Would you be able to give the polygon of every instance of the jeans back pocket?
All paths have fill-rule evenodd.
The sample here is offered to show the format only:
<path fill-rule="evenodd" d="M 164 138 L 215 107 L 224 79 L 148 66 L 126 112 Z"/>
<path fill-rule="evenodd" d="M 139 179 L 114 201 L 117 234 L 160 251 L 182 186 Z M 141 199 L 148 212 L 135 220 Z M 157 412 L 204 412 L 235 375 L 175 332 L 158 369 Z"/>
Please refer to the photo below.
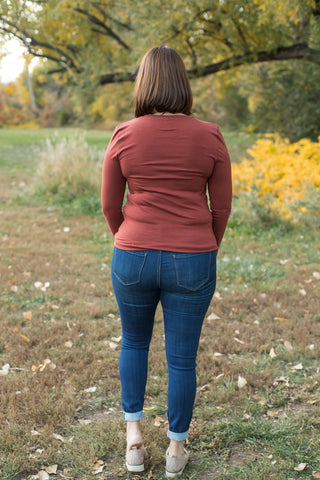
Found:
<path fill-rule="evenodd" d="M 193 291 L 197 291 L 211 279 L 212 273 L 212 262 L 213 255 L 216 252 L 206 252 L 204 253 L 194 253 L 188 254 L 180 253 L 173 256 L 176 274 L 177 285 L 183 288 Z"/>
<path fill-rule="evenodd" d="M 128 286 L 140 283 L 142 271 L 146 260 L 147 253 L 142 251 L 128 251 L 115 248 L 112 261 L 112 272 L 122 285 Z"/>

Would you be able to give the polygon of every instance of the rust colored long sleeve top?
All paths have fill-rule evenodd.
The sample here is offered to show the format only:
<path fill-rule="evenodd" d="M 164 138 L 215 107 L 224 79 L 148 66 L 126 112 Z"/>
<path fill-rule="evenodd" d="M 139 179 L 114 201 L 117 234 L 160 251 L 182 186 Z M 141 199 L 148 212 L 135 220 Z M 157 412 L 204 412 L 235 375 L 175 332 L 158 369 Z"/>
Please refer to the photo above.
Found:
<path fill-rule="evenodd" d="M 115 247 L 126 250 L 163 250 L 177 252 L 204 252 L 218 249 L 225 231 L 231 207 L 232 191 L 230 158 L 221 132 L 215 124 L 198 120 L 193 117 L 180 115 L 145 115 L 119 125 L 115 130 L 107 149 L 104 160 L 101 197 L 103 213 L 115 239 Z M 128 189 L 127 201 L 122 208 L 127 183 Z M 207 190 L 209 197 L 209 205 L 207 198 Z"/>

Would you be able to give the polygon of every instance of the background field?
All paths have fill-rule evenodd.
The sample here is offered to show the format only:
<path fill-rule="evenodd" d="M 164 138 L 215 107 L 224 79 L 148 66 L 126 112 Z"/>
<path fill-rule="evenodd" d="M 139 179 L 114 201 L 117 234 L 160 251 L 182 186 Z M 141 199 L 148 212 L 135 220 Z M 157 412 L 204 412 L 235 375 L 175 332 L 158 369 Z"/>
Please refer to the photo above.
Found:
<path fill-rule="evenodd" d="M 143 475 L 129 477 L 124 467 L 125 432 L 121 412 L 118 373 L 117 369 L 121 331 L 118 313 L 110 281 L 112 238 L 101 214 L 84 215 L 83 203 L 78 209 L 37 198 L 30 193 L 35 179 L 43 140 L 54 135 L 54 130 L 0 130 L 0 228 L 1 318 L 0 341 L 0 480 L 28 479 L 51 466 L 50 479 L 102 479 L 133 478 L 164 479 L 163 457 L 166 447 L 166 370 L 161 309 L 157 311 L 151 351 L 144 426 L 145 440 L 152 461 Z M 191 461 L 183 477 L 187 479 L 247 480 L 320 478 L 319 341 L 320 299 L 319 233 L 315 226 L 301 227 L 281 222 L 264 224 L 242 212 L 235 198 L 234 211 L 218 258 L 219 268 L 217 291 L 205 320 L 198 358 L 198 392 L 188 447 L 191 452 Z M 234 162 L 239 162 L 246 150 L 258 137 L 252 134 L 223 131 Z M 91 130 L 83 133 L 89 145 L 102 155 L 111 133 Z M 76 129 L 60 130 L 57 137 L 73 136 Z"/>

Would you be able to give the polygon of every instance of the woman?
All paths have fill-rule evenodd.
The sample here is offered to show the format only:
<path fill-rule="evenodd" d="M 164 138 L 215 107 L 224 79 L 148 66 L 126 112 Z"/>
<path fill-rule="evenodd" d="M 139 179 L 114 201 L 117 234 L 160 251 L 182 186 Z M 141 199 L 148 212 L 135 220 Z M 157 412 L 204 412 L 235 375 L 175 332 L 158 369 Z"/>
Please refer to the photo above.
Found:
<path fill-rule="evenodd" d="M 104 159 L 101 197 L 103 212 L 115 239 L 112 266 L 112 282 L 120 313 L 122 328 L 122 342 L 119 366 L 122 404 L 127 427 L 127 443 L 126 464 L 129 471 L 143 471 L 147 454 L 143 444 L 140 421 L 143 416 L 143 406 L 148 364 L 148 354 L 156 307 L 161 302 L 164 318 L 165 344 L 169 378 L 168 395 L 169 447 L 166 454 L 166 474 L 169 479 L 181 474 L 188 460 L 188 452 L 183 448 L 191 420 L 196 390 L 196 358 L 202 324 L 215 289 L 216 271 L 216 255 L 225 230 L 231 207 L 231 171 L 229 155 L 219 128 L 214 124 L 198 120 L 191 116 L 192 93 L 183 61 L 176 51 L 168 47 L 156 47 L 147 52 L 141 63 L 135 84 L 135 119 L 122 124 L 115 129 Z M 126 184 L 128 188 L 127 204 L 122 208 Z M 210 208 L 207 200 L 208 189 Z"/>

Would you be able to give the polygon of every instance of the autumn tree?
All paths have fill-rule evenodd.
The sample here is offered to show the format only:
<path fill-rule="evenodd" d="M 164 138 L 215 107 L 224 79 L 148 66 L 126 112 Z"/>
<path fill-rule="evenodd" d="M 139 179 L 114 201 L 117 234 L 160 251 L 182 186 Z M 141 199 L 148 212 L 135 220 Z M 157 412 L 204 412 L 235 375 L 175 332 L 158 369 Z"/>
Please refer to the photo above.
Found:
<path fill-rule="evenodd" d="M 202 77 L 241 65 L 280 60 L 302 59 L 320 64 L 320 0 L 229 0 L 176 0 L 171 2 L 163 0 L 106 0 L 102 1 L 88 0 L 1 0 L 0 29 L 3 35 L 18 38 L 31 55 L 39 57 L 48 65 L 47 72 L 65 74 L 81 86 L 89 82 L 99 84 L 116 83 L 133 80 L 139 60 L 144 52 L 153 45 L 168 44 L 176 48 L 186 61 L 191 78 Z"/>

